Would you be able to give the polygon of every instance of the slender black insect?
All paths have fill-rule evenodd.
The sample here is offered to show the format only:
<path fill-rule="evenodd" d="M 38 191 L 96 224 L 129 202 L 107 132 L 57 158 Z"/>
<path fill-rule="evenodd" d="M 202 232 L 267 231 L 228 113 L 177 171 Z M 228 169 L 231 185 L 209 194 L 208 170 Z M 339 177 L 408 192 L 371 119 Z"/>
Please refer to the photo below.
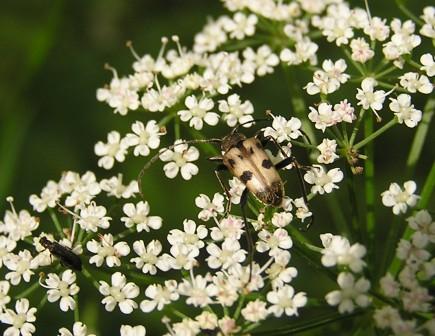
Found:
<path fill-rule="evenodd" d="M 59 258 L 61 264 L 66 267 L 76 271 L 82 271 L 82 263 L 80 257 L 76 254 L 68 247 L 62 245 L 55 241 L 51 241 L 46 238 L 47 237 L 43 237 L 39 239 L 40 244 L 49 250 L 51 254 L 58 258 Z"/>

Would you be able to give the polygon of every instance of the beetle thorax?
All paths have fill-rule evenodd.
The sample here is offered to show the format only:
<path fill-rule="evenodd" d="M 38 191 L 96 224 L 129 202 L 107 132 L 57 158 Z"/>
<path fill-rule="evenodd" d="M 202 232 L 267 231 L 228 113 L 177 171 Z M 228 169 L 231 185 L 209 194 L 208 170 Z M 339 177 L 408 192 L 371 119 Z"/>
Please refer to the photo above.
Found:
<path fill-rule="evenodd" d="M 226 153 L 229 150 L 237 145 L 237 144 L 246 139 L 246 136 L 242 134 L 238 133 L 231 133 L 223 138 L 221 144 L 221 148 L 222 152 Z"/>

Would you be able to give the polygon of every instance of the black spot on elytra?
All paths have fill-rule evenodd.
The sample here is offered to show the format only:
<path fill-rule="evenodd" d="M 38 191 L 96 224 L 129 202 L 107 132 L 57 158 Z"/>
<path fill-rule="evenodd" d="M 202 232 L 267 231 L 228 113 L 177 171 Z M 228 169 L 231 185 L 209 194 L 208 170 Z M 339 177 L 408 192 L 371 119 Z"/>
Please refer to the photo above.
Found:
<path fill-rule="evenodd" d="M 240 177 L 239 178 L 242 182 L 246 184 L 252 177 L 252 175 L 253 175 L 251 171 L 244 171 Z"/>
<path fill-rule="evenodd" d="M 243 160 L 243 155 L 239 154 L 238 155 L 239 159 L 242 160 Z"/>
<path fill-rule="evenodd" d="M 235 165 L 235 161 L 233 159 L 229 159 L 228 162 L 233 169 Z"/>
<path fill-rule="evenodd" d="M 262 167 L 266 168 L 267 169 L 271 168 L 273 165 L 271 161 L 272 160 L 266 159 L 264 159 L 262 163 Z"/>
<path fill-rule="evenodd" d="M 251 148 L 250 146 L 249 151 L 251 155 L 254 154 L 254 151 L 252 147 Z"/>

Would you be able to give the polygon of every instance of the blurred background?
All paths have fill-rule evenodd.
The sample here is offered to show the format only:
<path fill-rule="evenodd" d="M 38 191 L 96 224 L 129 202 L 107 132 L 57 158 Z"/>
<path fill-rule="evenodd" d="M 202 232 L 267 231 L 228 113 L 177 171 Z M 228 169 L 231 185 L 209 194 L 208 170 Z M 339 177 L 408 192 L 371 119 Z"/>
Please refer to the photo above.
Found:
<path fill-rule="evenodd" d="M 0 19 L 0 208 L 2 215 L 7 206 L 4 200 L 9 195 L 14 196 L 17 209 L 29 208 L 28 195 L 39 192 L 49 179 L 59 180 L 62 171 L 71 170 L 82 173 L 92 169 L 100 179 L 119 173 L 120 165 L 108 172 L 97 167 L 93 146 L 99 140 L 106 141 L 106 134 L 113 129 L 125 134 L 134 120 L 148 120 L 150 116 L 133 112 L 126 118 L 115 115 L 107 105 L 97 102 L 95 95 L 97 89 L 110 81 L 113 75 L 102 67 L 107 62 L 117 69 L 120 75 L 130 73 L 133 57 L 125 45 L 126 40 L 132 40 L 137 53 L 156 56 L 159 50 L 161 36 L 179 35 L 183 45 L 191 46 L 194 35 L 206 22 L 208 16 L 216 17 L 225 11 L 218 0 L 136 0 L 54 1 L 32 0 L 22 1 L 2 0 Z M 187 183 L 179 178 L 172 182 L 164 177 L 159 163 L 150 172 L 150 178 L 144 182 L 145 192 L 149 191 L 152 214 L 160 215 L 170 227 L 180 226 L 183 218 L 195 218 L 197 213 L 193 200 L 200 192 L 210 195 L 220 190 L 212 172 L 213 165 L 206 161 L 204 153 L 200 162 L 200 175 L 195 178 L 196 183 Z M 413 132 L 405 127 L 396 127 L 376 145 L 376 186 L 378 194 L 387 189 L 390 182 L 402 171 Z M 241 91 L 242 97 L 253 101 L 258 117 L 269 107 L 278 114 L 291 115 L 287 85 L 276 86 L 285 82 L 284 74 L 279 70 L 275 75 L 260 80 Z M 160 316 L 153 321 L 139 311 L 131 317 L 123 316 L 121 321 L 113 321 L 114 314 L 108 314 L 99 304 L 100 298 L 94 294 L 85 302 L 81 302 L 83 321 L 100 331 L 100 335 L 116 335 L 116 329 L 122 323 L 147 325 L 149 335 L 161 334 Z M 46 304 L 42 312 L 36 335 L 54 335 L 60 326 L 71 327 L 73 319 L 72 313 L 62 316 L 56 304 Z M 302 259 L 294 262 L 303 269 L 294 286 L 320 298 L 334 283 L 318 281 L 315 269 L 306 266 Z M 336 200 L 327 209 L 314 201 L 313 208 L 319 220 L 307 235 L 319 244 L 318 233 L 333 231 L 334 225 L 330 223 L 335 205 L 346 204 Z M 372 15 L 388 17 L 400 14 L 394 1 L 370 1 Z M 418 164 L 414 178 L 421 186 L 433 160 L 433 153 L 426 143 L 423 158 Z M 121 168 L 127 180 L 135 179 L 145 160 L 137 158 Z M 410 6 L 418 13 L 431 1 L 414 1 Z M 379 217 L 379 226 L 388 224 L 390 210 L 386 209 Z M 295 73 L 295 78 L 300 79 L 299 86 L 304 86 L 308 80 L 307 73 Z M 298 189 L 287 183 L 290 196 L 298 196 Z M 426 97 L 419 97 L 414 103 L 421 110 Z M 339 199 L 347 200 L 347 194 L 340 190 Z M 316 101 L 313 97 L 307 97 L 307 106 Z M 344 330 L 342 325 L 334 327 L 329 331 Z M 350 1 L 362 7 L 364 1 Z M 308 334 L 324 334 L 325 329 Z M 308 315 L 315 316 L 318 311 L 314 309 Z M 333 53 L 321 56 L 334 58 Z M 87 291 L 85 283 L 82 290 Z"/>

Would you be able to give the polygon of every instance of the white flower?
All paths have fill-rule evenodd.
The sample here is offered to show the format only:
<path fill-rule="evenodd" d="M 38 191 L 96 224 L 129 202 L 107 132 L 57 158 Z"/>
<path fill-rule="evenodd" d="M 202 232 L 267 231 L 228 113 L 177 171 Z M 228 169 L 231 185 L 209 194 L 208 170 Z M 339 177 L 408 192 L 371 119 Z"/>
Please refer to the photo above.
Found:
<path fill-rule="evenodd" d="M 431 77 L 435 75 L 435 66 L 434 57 L 429 53 L 425 53 L 427 54 L 423 54 L 420 58 L 420 62 L 423 66 L 420 69 L 426 72 L 427 76 Z"/>
<path fill-rule="evenodd" d="M 434 40 L 435 36 L 435 8 L 432 6 L 428 6 L 423 9 L 423 14 L 421 17 L 425 22 L 425 23 L 420 30 L 420 34 L 421 34 Z"/>
<path fill-rule="evenodd" d="M 149 274 L 153 275 L 157 273 L 157 267 L 162 270 L 167 270 L 158 256 L 162 252 L 162 247 L 161 243 L 157 240 L 153 240 L 145 247 L 144 241 L 140 240 L 133 243 L 133 249 L 139 257 L 133 258 L 129 260 L 134 263 L 135 263 L 137 268 L 142 270 L 144 274 L 150 273 Z"/>
<path fill-rule="evenodd" d="M 165 254 L 161 256 L 162 265 L 167 269 L 174 269 L 178 270 L 182 269 L 189 270 L 199 263 L 196 258 L 199 254 L 199 249 L 194 247 L 193 249 L 191 245 L 182 244 L 178 244 L 172 246 L 170 250 L 171 255 Z"/>
<path fill-rule="evenodd" d="M 118 78 L 115 70 L 113 70 L 114 74 L 114 77 L 111 82 L 109 88 L 101 88 L 97 90 L 97 100 L 107 102 L 109 106 L 115 109 L 114 112 L 122 115 L 126 115 L 129 110 L 136 110 L 139 106 L 139 97 L 136 91 L 131 87 L 131 83 L 129 78 Z"/>
<path fill-rule="evenodd" d="M 255 31 L 255 26 L 258 20 L 256 15 L 252 14 L 247 16 L 241 12 L 237 12 L 234 16 L 233 19 L 229 19 L 225 21 L 223 26 L 226 31 L 230 33 L 230 37 L 236 39 L 241 40 L 245 38 L 245 36 L 250 36 L 254 35 Z"/>
<path fill-rule="evenodd" d="M 364 28 L 364 33 L 369 36 L 372 41 L 374 40 L 383 41 L 387 39 L 389 35 L 390 29 L 388 25 L 386 25 L 386 19 L 382 19 L 378 17 L 372 17 L 372 19 L 368 21 L 368 26 L 367 24 Z"/>
<path fill-rule="evenodd" d="M 336 140 L 332 140 L 325 138 L 324 138 L 321 144 L 317 146 L 317 148 L 320 152 L 320 154 L 317 158 L 317 162 L 324 164 L 329 164 L 334 162 L 334 160 L 340 157 L 336 154 L 336 150 L 337 146 Z"/>
<path fill-rule="evenodd" d="M 297 269 L 294 267 L 287 267 L 290 260 L 290 254 L 284 254 L 284 253 L 277 258 L 276 257 L 274 263 L 265 271 L 271 281 L 272 288 L 278 288 L 284 286 L 284 284 L 291 283 L 292 279 L 296 277 L 298 273 Z"/>
<path fill-rule="evenodd" d="M 379 121 L 380 118 L 376 111 L 382 110 L 383 105 L 386 95 L 385 91 L 381 90 L 374 91 L 374 88 L 377 84 L 376 79 L 368 77 L 362 81 L 361 85 L 361 89 L 358 88 L 356 98 L 360 101 L 356 104 L 361 105 L 363 109 L 372 109 Z"/>
<path fill-rule="evenodd" d="M 244 59 L 244 65 L 253 68 L 258 76 L 265 76 L 266 74 L 273 73 L 274 69 L 272 68 L 279 64 L 279 59 L 277 55 L 272 52 L 271 48 L 267 45 L 263 45 L 258 48 L 256 53 L 251 47 L 246 48 L 243 52 Z"/>
<path fill-rule="evenodd" d="M 345 83 L 351 77 L 343 72 L 348 68 L 345 62 L 342 58 L 334 63 L 330 59 L 323 61 L 322 66 L 323 70 L 318 70 L 314 72 L 313 78 L 313 82 L 309 82 L 304 88 L 310 96 L 318 93 L 329 94 L 335 92 L 339 88 L 341 84 Z"/>
<path fill-rule="evenodd" d="M 73 332 L 71 333 L 68 329 L 64 328 L 59 329 L 59 336 L 95 336 L 95 334 L 88 334 L 87 331 L 87 326 L 81 322 L 75 322 L 73 326 Z"/>
<path fill-rule="evenodd" d="M 390 306 L 384 306 L 379 309 L 376 309 L 374 314 L 373 317 L 378 328 L 384 329 L 392 326 L 393 323 L 400 320 L 401 319 L 398 310 Z"/>
<path fill-rule="evenodd" d="M 216 50 L 218 46 L 227 41 L 227 36 L 223 28 L 223 22 L 222 18 L 216 21 L 210 20 L 205 26 L 202 31 L 195 35 L 194 42 L 193 50 L 198 53 L 212 52 Z"/>
<path fill-rule="evenodd" d="M 375 55 L 374 51 L 370 48 L 369 44 L 366 42 L 364 38 L 357 38 L 352 40 L 350 44 L 352 51 L 352 59 L 358 62 L 364 63 L 371 59 Z"/>
<path fill-rule="evenodd" d="M 183 282 L 179 284 L 178 291 L 180 295 L 187 296 L 186 303 L 193 306 L 198 307 L 204 307 L 212 302 L 212 297 L 216 294 L 217 290 L 215 285 L 208 283 L 207 278 L 201 275 L 197 275 L 189 281 L 187 279 L 183 279 Z"/>
<path fill-rule="evenodd" d="M 169 233 L 167 239 L 171 245 L 181 245 L 185 246 L 189 249 L 194 249 L 198 251 L 205 246 L 204 240 L 208 233 L 208 231 L 205 225 L 201 225 L 197 226 L 193 220 L 189 220 L 185 219 L 183 222 L 183 227 L 184 231 L 177 229 L 172 229 Z"/>
<path fill-rule="evenodd" d="M 15 304 L 15 308 L 16 312 L 11 309 L 7 309 L 2 313 L 0 315 L 0 319 L 2 323 L 11 325 L 10 327 L 6 328 L 3 335 L 6 336 L 17 336 L 21 335 L 26 336 L 30 336 L 34 333 L 36 329 L 32 322 L 36 322 L 35 312 L 36 314 L 37 309 L 33 307 L 29 309 L 29 303 L 28 299 L 24 298 L 23 299 L 17 300 Z"/>
<path fill-rule="evenodd" d="M 258 299 L 254 300 L 256 301 L 250 301 L 241 311 L 242 316 L 248 321 L 253 322 L 257 322 L 263 320 L 267 317 L 268 313 L 267 309 L 266 308 L 266 303 Z"/>
<path fill-rule="evenodd" d="M 219 241 L 227 239 L 239 240 L 244 232 L 244 223 L 242 219 L 234 217 L 230 215 L 230 216 L 222 219 L 217 225 L 211 229 L 211 238 L 215 241 Z"/>
<path fill-rule="evenodd" d="M 110 169 L 113 167 L 115 160 L 122 163 L 125 159 L 125 155 L 127 152 L 127 147 L 125 143 L 121 141 L 121 135 L 116 131 L 111 131 L 107 136 L 107 144 L 100 141 L 95 145 L 94 150 L 96 155 L 101 157 L 98 161 L 98 166 L 106 169 Z"/>
<path fill-rule="evenodd" d="M 365 262 L 361 259 L 366 255 L 366 249 L 363 245 L 356 243 L 351 246 L 348 239 L 344 237 L 328 233 L 320 235 L 321 240 L 324 247 L 321 252 L 322 256 L 321 262 L 326 267 L 331 267 L 337 265 L 346 265 L 354 272 L 361 272 L 363 267 L 365 266 Z"/>
<path fill-rule="evenodd" d="M 172 331 L 174 335 L 187 336 L 194 336 L 199 335 L 200 331 L 200 330 L 199 326 L 197 322 L 189 318 L 183 318 L 180 322 L 174 323 L 172 326 Z"/>
<path fill-rule="evenodd" d="M 4 280 L 0 281 L 0 312 L 2 312 L 10 301 L 11 299 L 9 295 L 8 297 L 8 293 L 10 288 L 10 283 L 7 281 Z"/>
<path fill-rule="evenodd" d="M 289 285 L 286 285 L 273 291 L 267 293 L 267 301 L 272 304 L 268 309 L 268 313 L 273 313 L 276 317 L 280 317 L 284 313 L 288 316 L 298 315 L 298 309 L 306 305 L 307 302 L 306 293 L 302 292 L 295 294 L 293 287 Z"/>
<path fill-rule="evenodd" d="M 311 191 L 313 194 L 320 193 L 318 194 L 331 193 L 334 189 L 338 189 L 338 187 L 335 183 L 341 182 L 344 176 L 341 170 L 337 168 L 332 169 L 327 172 L 325 170 L 322 166 L 318 165 L 313 165 L 313 168 L 304 175 L 304 179 L 307 183 L 312 184 Z"/>
<path fill-rule="evenodd" d="M 201 130 L 203 127 L 203 121 L 209 125 L 213 126 L 217 125 L 219 119 L 219 115 L 214 112 L 209 112 L 214 106 L 213 100 L 209 98 L 201 98 L 199 102 L 195 96 L 193 95 L 186 97 L 185 104 L 188 109 L 178 111 L 177 113 L 182 121 L 190 121 L 188 126 L 193 127 L 197 130 Z"/>
<path fill-rule="evenodd" d="M 238 123 L 243 125 L 243 127 L 249 127 L 254 124 L 248 122 L 253 120 L 253 116 L 254 108 L 251 102 L 247 100 L 242 103 L 238 94 L 233 94 L 229 96 L 228 95 L 227 100 L 219 100 L 219 109 L 223 114 L 223 118 L 227 123 L 228 127 L 234 127 Z"/>
<path fill-rule="evenodd" d="M 414 93 L 418 91 L 424 94 L 430 94 L 433 89 L 433 85 L 430 81 L 429 78 L 424 75 L 420 75 L 415 72 L 408 72 L 403 75 L 399 77 L 400 81 L 400 85 L 404 88 L 409 92 Z"/>
<path fill-rule="evenodd" d="M 216 328 L 218 325 L 218 319 L 216 315 L 216 314 L 207 311 L 203 311 L 200 315 L 196 316 L 195 319 L 198 323 L 199 327 L 202 329 L 212 330 Z"/>
<path fill-rule="evenodd" d="M 121 312 L 125 314 L 129 314 L 138 307 L 137 303 L 133 299 L 139 295 L 139 287 L 135 284 L 131 282 L 127 283 L 125 275 L 119 272 L 117 272 L 111 275 L 111 281 L 112 287 L 104 281 L 100 281 L 99 292 L 106 297 L 101 301 L 105 305 L 105 309 L 110 312 L 114 310 L 118 304 Z"/>
<path fill-rule="evenodd" d="M 134 133 L 128 133 L 125 138 L 125 142 L 129 147 L 133 146 L 135 147 L 133 152 L 135 156 L 145 156 L 149 155 L 151 149 L 155 149 L 159 147 L 160 143 L 160 135 L 165 134 L 165 133 L 160 131 L 160 128 L 155 120 L 148 121 L 146 127 L 142 122 L 138 121 L 132 124 L 131 128 Z"/>
<path fill-rule="evenodd" d="M 38 266 L 34 261 L 30 251 L 26 250 L 18 251 L 18 255 L 12 254 L 8 254 L 4 261 L 4 264 L 11 272 L 6 273 L 5 278 L 7 280 L 13 285 L 17 285 L 21 282 L 21 278 L 26 282 L 30 282 L 31 275 L 35 273 L 31 270 L 34 269 Z"/>
<path fill-rule="evenodd" d="M 195 164 L 191 163 L 199 158 L 199 152 L 196 148 L 192 146 L 190 147 L 186 144 L 180 139 L 175 141 L 174 146 L 174 150 L 164 149 L 161 151 L 160 158 L 163 162 L 168 162 L 164 167 L 165 175 L 169 178 L 175 178 L 180 170 L 182 177 L 186 180 L 190 180 L 192 176 L 197 175 L 199 171 L 198 167 Z"/>
<path fill-rule="evenodd" d="M 237 263 L 242 263 L 246 258 L 247 252 L 241 248 L 240 243 L 236 240 L 232 240 L 226 239 L 222 244 L 222 248 L 218 248 L 220 247 L 214 243 L 208 244 L 206 249 L 210 256 L 206 258 L 209 267 L 213 269 L 221 268 L 222 269 L 226 269 L 233 266 Z"/>
<path fill-rule="evenodd" d="M 90 171 L 88 171 L 82 175 L 72 171 L 68 171 L 62 175 L 59 185 L 60 189 L 65 193 L 69 193 L 65 200 L 65 205 L 68 207 L 75 207 L 77 208 L 90 203 L 94 197 L 100 193 L 101 189 L 99 184 L 94 173 Z"/>
<path fill-rule="evenodd" d="M 59 303 L 61 310 L 65 312 L 69 310 L 75 310 L 76 303 L 73 297 L 75 295 L 79 292 L 80 288 L 76 284 L 76 274 L 70 270 L 67 270 L 63 272 L 61 277 L 54 273 L 50 273 L 45 281 L 46 287 L 48 289 L 47 296 L 49 302 L 57 302 L 60 298 L 60 303 Z"/>
<path fill-rule="evenodd" d="M 282 250 L 286 250 L 291 248 L 293 244 L 292 240 L 288 233 L 285 229 L 279 228 L 273 232 L 273 234 L 266 230 L 262 230 L 258 235 L 259 239 L 256 244 L 256 250 L 261 253 L 268 251 L 270 256 L 277 257 L 281 254 Z"/>
<path fill-rule="evenodd" d="M 421 235 L 426 236 L 428 241 L 435 244 L 435 221 L 432 220 L 430 213 L 426 210 L 419 210 L 415 215 L 408 218 L 407 221 L 410 228 L 416 231 Z"/>
<path fill-rule="evenodd" d="M 98 242 L 94 239 L 88 242 L 86 246 L 89 251 L 96 254 L 89 259 L 89 263 L 95 263 L 96 267 L 100 267 L 105 260 L 107 266 L 112 267 L 121 265 L 120 257 L 128 255 L 130 252 L 130 248 L 126 242 L 119 242 L 113 245 L 113 236 L 110 234 L 105 234 L 101 236 L 100 242 Z"/>
<path fill-rule="evenodd" d="M 57 183 L 53 181 L 48 181 L 46 185 L 42 190 L 40 196 L 33 194 L 29 197 L 29 202 L 33 207 L 34 210 L 41 213 L 45 211 L 47 207 L 54 208 L 61 196 L 61 191 L 59 188 Z"/>
<path fill-rule="evenodd" d="M 134 326 L 135 327 L 128 325 L 121 325 L 120 332 L 120 336 L 145 336 L 146 334 L 146 330 L 144 326 L 140 325 Z"/>
<path fill-rule="evenodd" d="M 147 287 L 145 291 L 145 296 L 152 300 L 143 300 L 140 305 L 141 310 L 146 313 L 150 312 L 157 308 L 158 311 L 161 311 L 164 307 L 166 305 L 174 301 L 178 300 L 179 296 L 177 289 L 177 282 L 174 280 L 166 280 L 163 287 L 161 284 L 153 284 Z"/>
<path fill-rule="evenodd" d="M 5 213 L 4 218 L 2 223 L 0 220 L 0 225 L 1 231 L 9 237 L 7 238 L 17 241 L 22 240 L 26 237 L 31 235 L 33 231 L 37 229 L 39 225 L 39 219 L 33 216 L 26 210 L 22 210 L 17 213 L 13 207 L 11 212 L 9 209 Z"/>
<path fill-rule="evenodd" d="M 388 107 L 393 111 L 395 116 L 397 116 L 398 121 L 400 124 L 405 123 L 405 125 L 411 128 L 415 127 L 420 121 L 422 117 L 422 111 L 415 109 L 413 104 L 411 104 L 411 96 L 407 94 L 400 94 L 396 99 L 390 98 L 391 102 Z"/>
<path fill-rule="evenodd" d="M 336 290 L 331 292 L 327 294 L 325 298 L 328 304 L 332 306 L 337 306 L 338 304 L 338 309 L 341 314 L 353 312 L 355 308 L 355 304 L 360 307 L 367 307 L 370 303 L 370 298 L 366 294 L 370 288 L 370 282 L 363 277 L 359 278 L 356 282 L 354 276 L 350 273 L 343 272 L 339 274 L 337 280 L 339 287 L 340 285 L 340 290 Z"/>
<path fill-rule="evenodd" d="M 17 244 L 16 241 L 8 238 L 6 236 L 0 235 L 0 269 L 3 265 L 4 261 L 8 258 L 8 254 L 14 250 Z"/>
<path fill-rule="evenodd" d="M 122 174 L 118 174 L 118 176 L 114 176 L 109 179 L 105 179 L 101 180 L 100 185 L 101 189 L 107 192 L 107 196 L 113 196 L 117 198 L 123 198 L 127 199 L 133 196 L 139 192 L 138 182 L 136 180 L 132 180 L 128 185 L 123 185 L 122 181 L 123 177 Z"/>
<path fill-rule="evenodd" d="M 341 122 L 343 121 L 348 123 L 352 123 L 356 118 L 355 114 L 354 113 L 354 109 L 350 103 L 348 103 L 347 99 L 346 99 L 337 104 L 334 105 L 334 112 L 336 112 L 335 117 L 337 118 L 337 122 Z"/>
<path fill-rule="evenodd" d="M 98 227 L 105 229 L 109 228 L 110 224 L 111 217 L 105 216 L 107 212 L 105 206 L 98 206 L 93 202 L 88 206 L 81 209 L 80 214 L 80 218 L 77 222 L 83 230 L 88 231 L 97 232 Z"/>
<path fill-rule="evenodd" d="M 273 116 L 272 127 L 268 127 L 264 129 L 264 136 L 271 136 L 276 139 L 277 142 L 280 143 L 284 141 L 288 141 L 296 139 L 302 135 L 300 129 L 302 124 L 299 118 L 292 117 L 288 120 L 281 116 Z"/>
<path fill-rule="evenodd" d="M 400 285 L 393 277 L 390 273 L 388 273 L 379 280 L 379 284 L 381 285 L 382 292 L 387 296 L 392 298 L 396 298 L 399 296 L 400 290 Z"/>
<path fill-rule="evenodd" d="M 311 121 L 315 123 L 315 128 L 321 130 L 325 133 L 326 128 L 335 125 L 339 120 L 339 116 L 337 112 L 332 109 L 332 105 L 325 103 L 321 103 L 317 109 L 309 106 L 310 112 L 308 117 Z"/>
<path fill-rule="evenodd" d="M 286 48 L 283 49 L 280 54 L 280 60 L 290 65 L 297 65 L 309 61 L 310 64 L 313 65 L 317 63 L 317 57 L 316 53 L 318 49 L 318 45 L 312 41 L 308 38 L 304 36 L 304 37 L 297 41 L 296 42 L 294 47 L 296 51 L 291 51 L 290 49 Z M 284 28 L 284 29 L 286 33 L 286 29 Z"/>
<path fill-rule="evenodd" d="M 150 211 L 149 203 L 145 201 L 141 201 L 135 205 L 132 203 L 125 203 L 123 207 L 123 211 L 128 217 L 122 217 L 121 220 L 127 228 L 135 227 L 138 233 L 144 230 L 150 233 L 150 229 L 157 230 L 161 228 L 162 224 L 162 218 L 158 216 L 148 216 Z"/>
<path fill-rule="evenodd" d="M 276 227 L 284 228 L 286 226 L 290 224 L 293 219 L 293 215 L 289 212 L 283 211 L 285 212 L 275 212 L 271 220 L 272 224 Z"/>
<path fill-rule="evenodd" d="M 207 195 L 202 194 L 195 198 L 195 202 L 196 206 L 202 209 L 198 215 L 198 218 L 204 221 L 208 221 L 210 218 L 214 217 L 218 214 L 224 213 L 224 196 L 219 193 L 215 193 L 212 202 Z"/>
<path fill-rule="evenodd" d="M 229 191 L 231 202 L 231 203 L 235 204 L 239 204 L 240 202 L 240 198 L 242 194 L 246 187 L 237 177 L 234 177 L 228 181 L 229 185 Z"/>
<path fill-rule="evenodd" d="M 392 207 L 393 213 L 396 215 L 407 212 L 407 206 L 411 207 L 415 206 L 419 198 L 420 197 L 414 194 L 417 188 L 416 182 L 412 181 L 408 181 L 403 184 L 404 190 L 396 183 L 391 183 L 389 189 L 385 191 L 381 194 L 382 198 L 382 203 L 388 207 Z"/>

